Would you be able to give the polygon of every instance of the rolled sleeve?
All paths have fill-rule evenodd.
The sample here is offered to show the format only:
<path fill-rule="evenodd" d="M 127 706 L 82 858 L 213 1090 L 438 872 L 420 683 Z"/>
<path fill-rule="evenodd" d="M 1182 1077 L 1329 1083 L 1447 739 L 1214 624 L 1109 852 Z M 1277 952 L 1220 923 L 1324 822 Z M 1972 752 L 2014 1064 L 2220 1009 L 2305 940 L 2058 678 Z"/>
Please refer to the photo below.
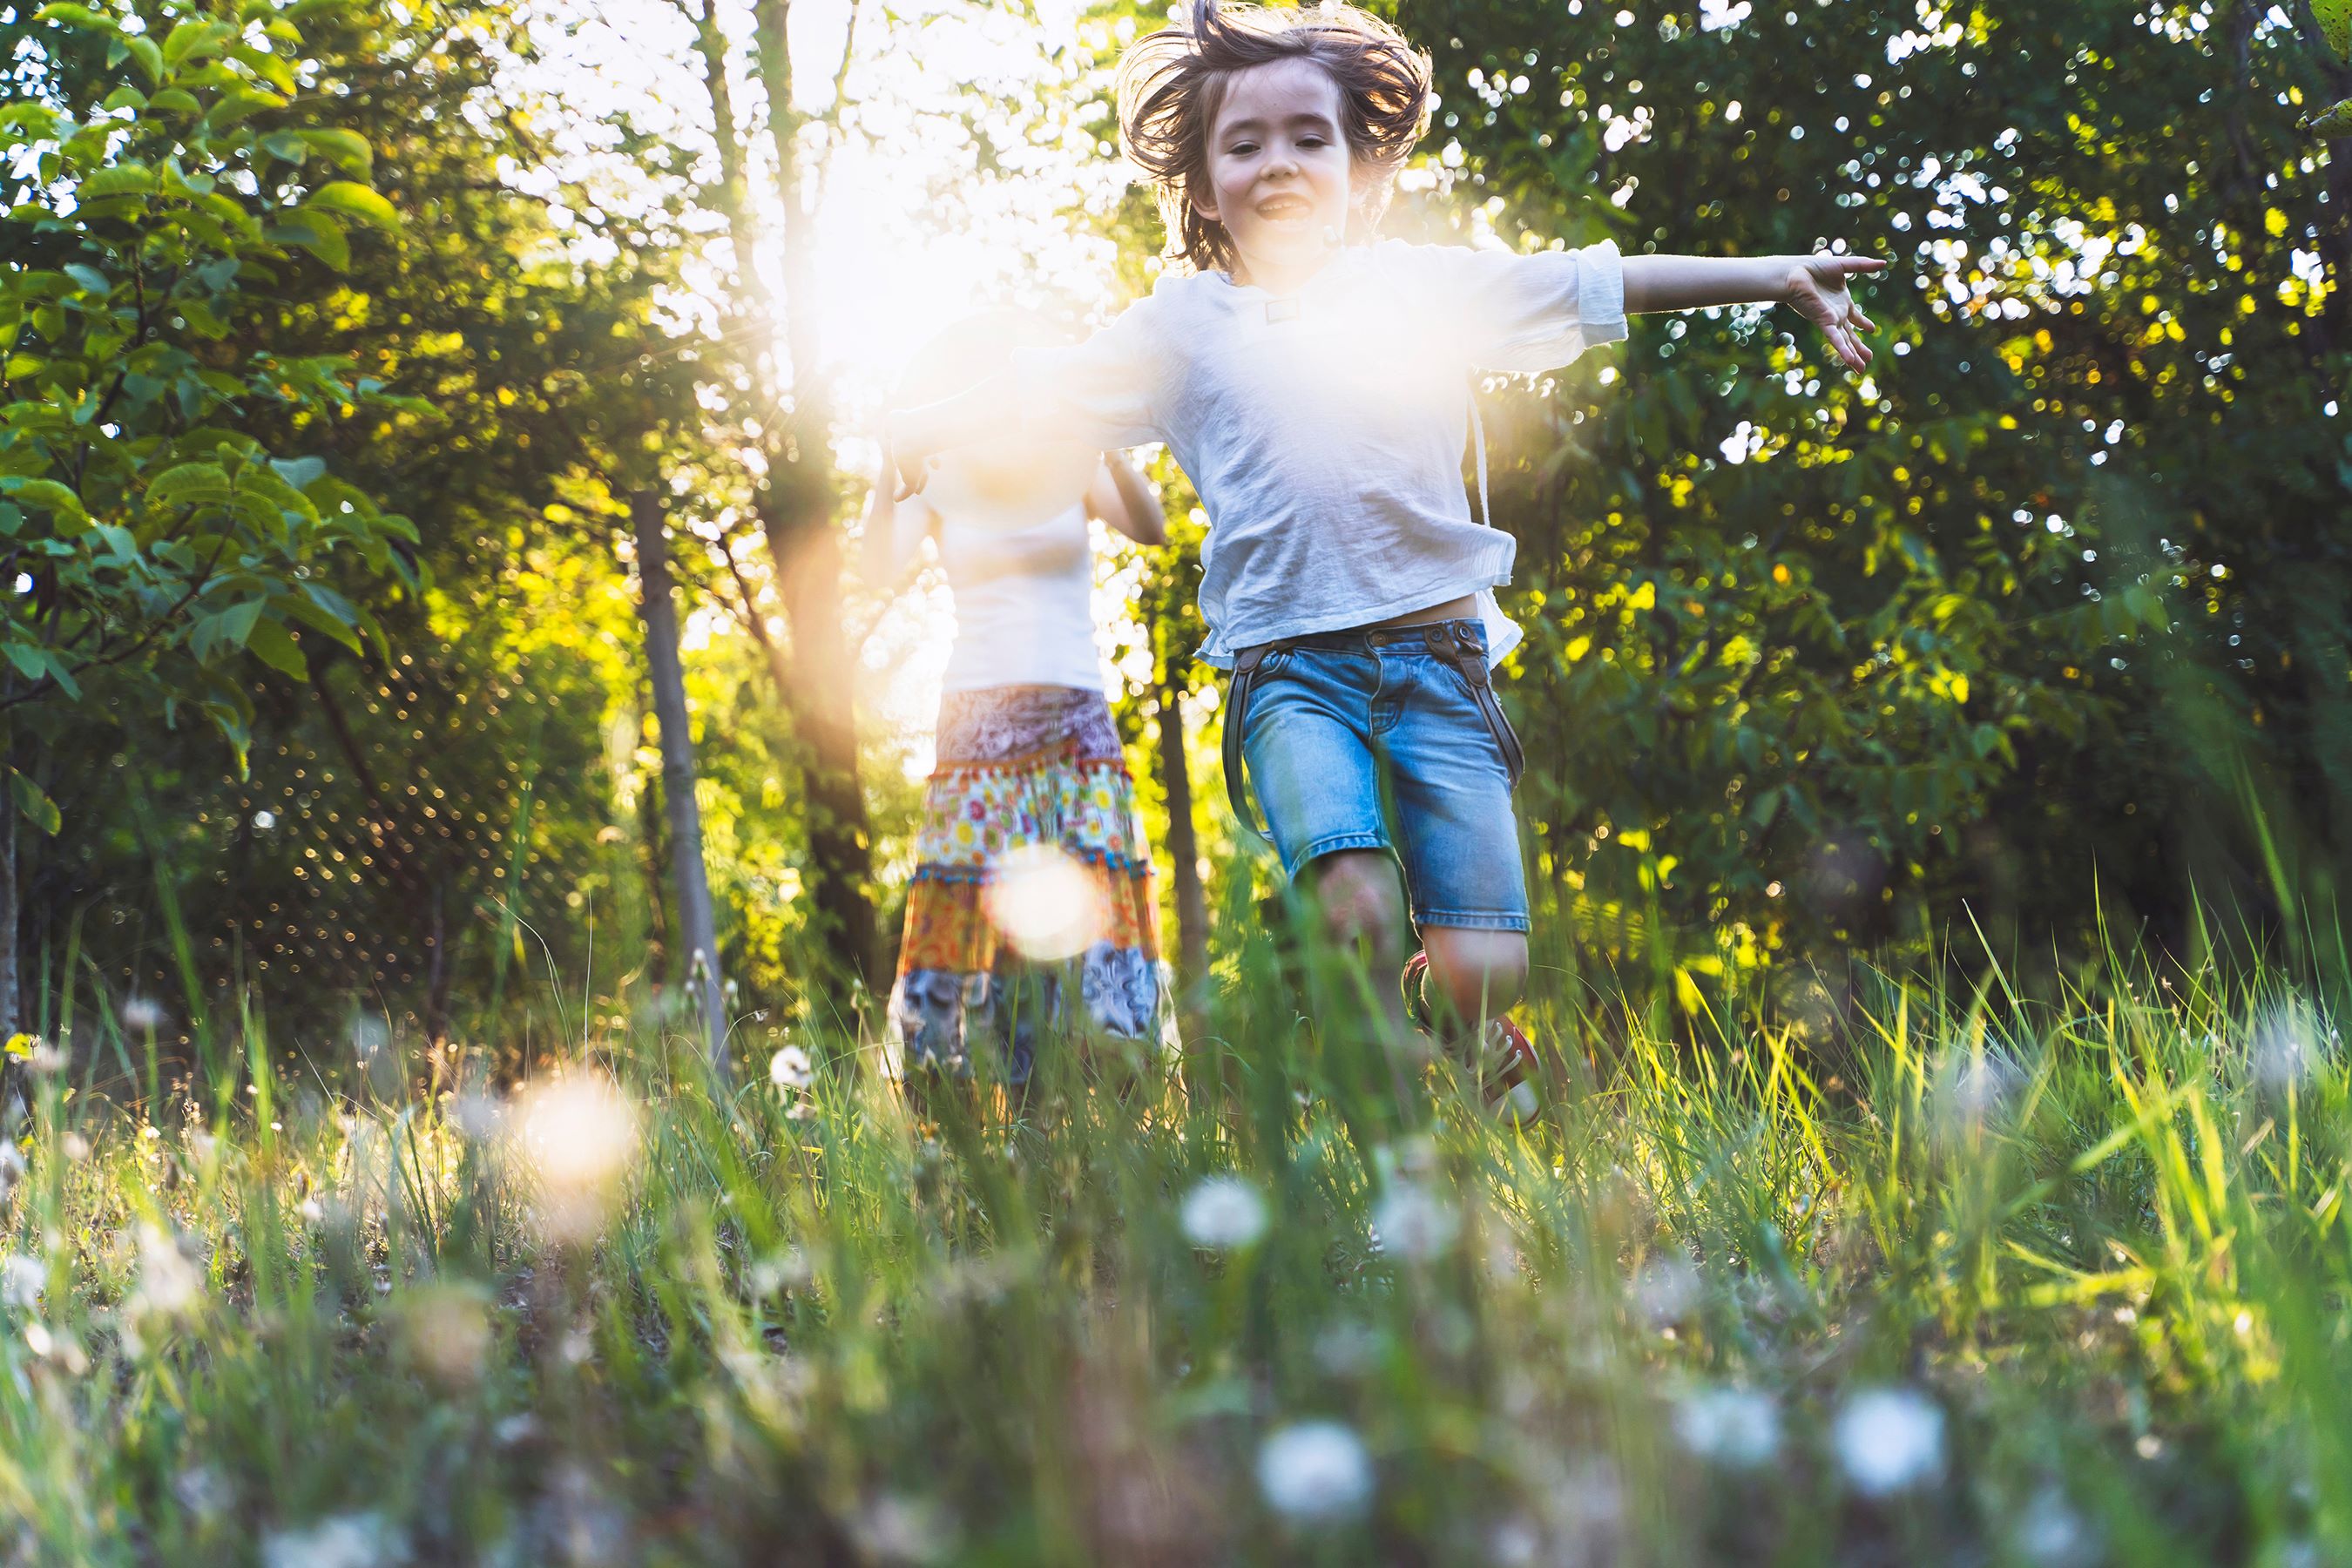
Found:
<path fill-rule="evenodd" d="M 1145 300 L 1084 341 L 1066 347 L 1025 348 L 1013 353 L 1012 370 L 1024 432 L 1038 437 L 1067 440 L 1108 449 L 1124 448 L 1163 438 L 1155 407 L 1158 364 Z"/>
<path fill-rule="evenodd" d="M 1622 261 L 1615 244 L 1604 241 L 1577 249 L 1521 254 L 1451 246 L 1427 247 L 1439 257 L 1440 287 L 1454 303 L 1471 363 L 1478 368 L 1508 373 L 1537 372 L 1568 364 L 1594 344 L 1622 340 L 1627 332 Z"/>

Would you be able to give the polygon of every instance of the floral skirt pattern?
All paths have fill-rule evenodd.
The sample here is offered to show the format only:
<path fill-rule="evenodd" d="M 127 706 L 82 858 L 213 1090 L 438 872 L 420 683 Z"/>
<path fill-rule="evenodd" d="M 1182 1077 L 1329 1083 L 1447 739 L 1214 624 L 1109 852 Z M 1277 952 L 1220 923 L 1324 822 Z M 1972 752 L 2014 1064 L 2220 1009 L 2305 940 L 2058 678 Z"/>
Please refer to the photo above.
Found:
<path fill-rule="evenodd" d="M 1013 686 L 947 693 L 940 707 L 936 764 L 926 793 L 888 1024 L 892 1071 L 925 1068 L 969 1075 L 975 1050 L 992 1050 L 992 1074 L 1011 1084 L 1027 1081 L 1041 1039 L 1086 1031 L 1159 1043 L 1171 1017 L 1151 860 L 1137 823 L 1133 786 L 1103 694 L 1068 688 Z"/>

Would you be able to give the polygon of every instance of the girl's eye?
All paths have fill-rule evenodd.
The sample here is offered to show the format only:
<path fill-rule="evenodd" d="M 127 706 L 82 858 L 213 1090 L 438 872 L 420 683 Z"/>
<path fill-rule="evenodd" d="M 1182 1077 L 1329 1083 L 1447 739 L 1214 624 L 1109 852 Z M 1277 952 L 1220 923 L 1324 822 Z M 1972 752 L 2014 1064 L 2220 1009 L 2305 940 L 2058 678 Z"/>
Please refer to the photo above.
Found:
<path fill-rule="evenodd" d="M 1328 144 L 1326 139 L 1317 136 L 1309 136 L 1302 138 L 1299 144 L 1305 148 L 1319 148 Z"/>

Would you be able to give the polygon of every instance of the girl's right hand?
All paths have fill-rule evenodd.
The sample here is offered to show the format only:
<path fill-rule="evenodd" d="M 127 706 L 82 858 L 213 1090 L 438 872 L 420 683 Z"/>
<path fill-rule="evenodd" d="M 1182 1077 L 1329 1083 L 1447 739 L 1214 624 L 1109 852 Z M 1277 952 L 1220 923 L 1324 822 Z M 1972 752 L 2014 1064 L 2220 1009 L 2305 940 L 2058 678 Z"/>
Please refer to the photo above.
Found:
<path fill-rule="evenodd" d="M 1822 252 L 1799 259 L 1790 272 L 1784 298 L 1821 329 L 1849 370 L 1864 372 L 1875 355 L 1858 335 L 1861 331 L 1876 330 L 1875 324 L 1856 305 L 1848 288 L 1851 277 L 1884 270 L 1889 264 L 1883 259 Z"/>

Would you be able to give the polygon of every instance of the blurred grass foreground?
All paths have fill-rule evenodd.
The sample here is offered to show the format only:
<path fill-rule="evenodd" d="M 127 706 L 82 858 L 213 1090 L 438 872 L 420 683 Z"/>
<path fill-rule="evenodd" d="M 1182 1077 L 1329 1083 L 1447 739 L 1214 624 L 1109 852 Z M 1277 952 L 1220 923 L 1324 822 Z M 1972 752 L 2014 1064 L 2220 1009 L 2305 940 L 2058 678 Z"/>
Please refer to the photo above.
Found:
<path fill-rule="evenodd" d="M 362 1028 L 350 1058 L 281 1073 L 261 1018 L 212 1021 L 208 1097 L 144 1117 L 87 1089 L 91 1063 L 136 1064 L 143 1017 L 82 1019 L 79 1051 L 17 1043 L 24 1141 L 5 1146 L 8 1242 L 0 1352 L 0 1543 L 20 1562 L 388 1563 L 1475 1562 L 1504 1563 L 2335 1562 L 2352 1552 L 2352 1356 L 2345 1341 L 2347 1073 L 2322 1006 L 2273 973 L 2147 973 L 2117 955 L 2104 973 L 2036 1002 L 1992 974 L 1974 997 L 1880 980 L 1834 1036 L 1801 1049 L 1777 1032 L 1677 1048 L 1626 1016 L 1544 1020 L 1591 1048 L 1542 1124 L 1495 1127 L 1443 1072 L 1399 1102 L 1352 1089 L 1349 1052 L 1302 1023 L 1270 970 L 1227 992 L 1179 1075 L 1058 1053 L 1018 1114 L 984 1097 L 937 1100 L 920 1122 L 834 1038 L 787 1043 L 755 1082 L 714 1093 L 691 1030 L 617 1027 L 499 1089 L 462 1050 L 404 1060 L 401 1038 Z"/>

